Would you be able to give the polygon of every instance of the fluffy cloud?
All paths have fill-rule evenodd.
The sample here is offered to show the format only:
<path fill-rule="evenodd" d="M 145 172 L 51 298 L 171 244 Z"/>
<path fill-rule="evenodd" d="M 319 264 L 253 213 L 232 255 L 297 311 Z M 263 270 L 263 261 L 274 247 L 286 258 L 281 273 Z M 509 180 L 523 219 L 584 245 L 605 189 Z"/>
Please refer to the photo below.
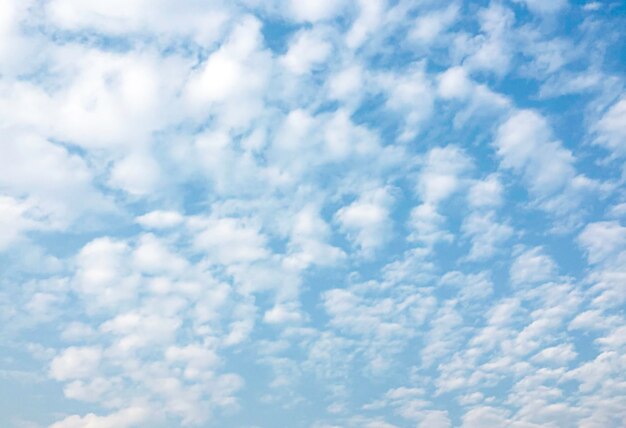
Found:
<path fill-rule="evenodd" d="M 50 373 L 52 377 L 59 380 L 76 379 L 84 378 L 93 376 L 96 372 L 100 363 L 102 356 L 102 350 L 98 347 L 71 347 L 64 350 L 62 354 L 56 357 L 51 363 Z"/>
<path fill-rule="evenodd" d="M 543 249 L 539 247 L 535 247 L 524 251 L 516 257 L 510 268 L 510 274 L 512 283 L 516 285 L 523 285 L 529 283 L 535 283 L 549 280 L 554 277 L 556 270 L 556 265 L 552 259 L 544 253 Z"/>
<path fill-rule="evenodd" d="M 600 222 L 588 224 L 579 236 L 579 241 L 586 251 L 588 259 L 592 263 L 597 263 L 618 255 L 621 251 L 626 250 L 626 227 L 621 226 L 618 222 L 612 221 L 610 222 Z"/>
<path fill-rule="evenodd" d="M 626 98 L 623 97 L 614 103 L 598 122 L 596 128 L 598 135 L 597 143 L 602 145 L 612 152 L 612 156 L 616 157 L 623 156 L 626 152 L 626 146 L 624 142 L 626 139 L 626 125 L 623 124 L 626 122 Z"/>
<path fill-rule="evenodd" d="M 324 62 L 332 50 L 332 46 L 323 38 L 323 34 L 315 33 L 311 31 L 302 31 L 294 36 L 294 38 L 291 42 L 288 50 L 282 60 L 282 62 L 287 69 L 293 73 L 298 74 L 309 73 L 315 66 Z"/>
<path fill-rule="evenodd" d="M 374 189 L 365 191 L 358 199 L 349 205 L 342 208 L 338 211 L 335 216 L 338 222 L 349 235 L 353 241 L 362 252 L 367 255 L 371 254 L 375 249 L 385 243 L 391 231 L 389 217 L 389 208 L 394 201 L 387 188 L 376 188 Z"/>
<path fill-rule="evenodd" d="M 46 4 L 45 12 L 52 23 L 64 29 L 76 31 L 89 29 L 112 35 L 125 35 L 165 33 L 171 37 L 184 36 L 190 37 L 196 41 L 208 45 L 220 35 L 220 30 L 229 16 L 228 11 L 217 2 L 213 2 L 208 9 L 196 3 L 187 4 L 182 7 L 173 1 L 161 1 L 155 8 L 144 0 L 120 1 L 115 1 L 105 6 L 96 1 L 55 0 Z"/>
<path fill-rule="evenodd" d="M 560 190 L 574 179 L 576 172 L 573 165 L 574 159 L 571 153 L 562 147 L 559 141 L 553 141 L 552 133 L 545 118 L 535 112 L 526 110 L 515 113 L 499 127 L 495 143 L 498 154 L 502 159 L 502 165 L 522 175 L 529 186 L 530 191 L 539 196 L 548 196 Z"/>
<path fill-rule="evenodd" d="M 150 413 L 148 409 L 141 407 L 131 407 L 103 416 L 99 416 L 92 413 L 82 417 L 77 415 L 69 416 L 62 420 L 51 425 L 51 428 L 88 428 L 86 427 L 96 428 L 132 427 L 145 422 L 150 418 Z"/>

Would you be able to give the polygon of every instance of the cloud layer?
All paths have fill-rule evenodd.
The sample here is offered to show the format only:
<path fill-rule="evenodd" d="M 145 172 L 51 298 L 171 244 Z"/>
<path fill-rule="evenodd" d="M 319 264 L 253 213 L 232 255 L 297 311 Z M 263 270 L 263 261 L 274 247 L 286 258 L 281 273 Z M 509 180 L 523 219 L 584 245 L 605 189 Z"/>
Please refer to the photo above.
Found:
<path fill-rule="evenodd" d="M 336 427 L 620 427 L 626 425 L 626 167 L 626 100 L 623 71 L 624 6 L 618 2 L 518 1 L 452 2 L 364 0 L 320 1 L 156 1 L 0 0 L 0 287 L 2 426 L 69 428 L 210 426 L 331 428 Z"/>

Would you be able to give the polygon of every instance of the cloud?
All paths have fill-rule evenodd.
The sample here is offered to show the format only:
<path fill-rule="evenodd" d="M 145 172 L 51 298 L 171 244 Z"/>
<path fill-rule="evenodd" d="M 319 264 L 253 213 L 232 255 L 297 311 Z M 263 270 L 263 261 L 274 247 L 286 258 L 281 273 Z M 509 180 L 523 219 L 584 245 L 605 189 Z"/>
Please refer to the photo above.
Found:
<path fill-rule="evenodd" d="M 171 1 L 162 1 L 155 7 L 143 0 L 134 0 L 127 2 L 115 1 L 105 6 L 96 1 L 55 0 L 46 4 L 45 11 L 48 18 L 52 23 L 64 29 L 75 31 L 86 30 L 94 30 L 105 34 L 118 35 L 155 34 L 161 32 L 171 37 L 182 36 L 189 37 L 202 44 L 210 45 L 220 34 L 220 30 L 229 17 L 229 12 L 217 2 L 213 2 L 209 9 L 192 3 L 181 6 Z"/>
<path fill-rule="evenodd" d="M 572 344 L 563 344 L 557 346 L 546 348 L 534 356 L 533 359 L 540 362 L 549 363 L 547 364 L 553 363 L 558 365 L 562 365 L 566 364 L 572 360 L 576 359 L 577 355 L 573 348 Z"/>
<path fill-rule="evenodd" d="M 368 36 L 376 31 L 381 24 L 382 18 L 386 10 L 386 1 L 382 0 L 357 0 L 359 13 L 346 35 L 346 44 L 353 49 L 357 49 L 364 43 Z"/>
<path fill-rule="evenodd" d="M 493 213 L 488 213 L 484 215 L 473 214 L 465 219 L 462 228 L 464 235 L 471 237 L 471 247 L 468 256 L 468 260 L 474 260 L 487 259 L 493 256 L 501 245 L 507 241 L 513 235 L 513 229 L 506 224 L 502 224 L 495 221 Z"/>
<path fill-rule="evenodd" d="M 412 234 L 408 236 L 410 240 L 422 243 L 429 247 L 431 247 L 438 242 L 452 241 L 455 237 L 445 230 L 445 217 L 437 212 L 433 205 L 423 204 L 416 207 L 411 211 L 410 226 L 413 230 Z"/>
<path fill-rule="evenodd" d="M 580 205 L 585 196 L 598 189 L 598 183 L 577 172 L 575 166 L 576 159 L 570 151 L 562 146 L 561 142 L 555 139 L 546 119 L 536 112 L 529 110 L 516 111 L 499 126 L 494 142 L 494 146 L 501 161 L 501 167 L 512 171 L 520 176 L 530 195 L 534 198 L 533 202 L 547 212 L 562 216 L 564 223 L 560 228 L 564 229 L 571 228 L 571 224 L 579 221 L 577 217 L 581 217 L 575 211 Z M 569 213 L 569 219 L 565 216 Z"/>
<path fill-rule="evenodd" d="M 451 241 L 454 237 L 444 229 L 445 219 L 438 211 L 438 205 L 443 202 L 464 186 L 465 174 L 472 168 L 472 162 L 460 148 L 451 145 L 444 147 L 435 147 L 428 152 L 424 159 L 424 163 L 417 180 L 417 192 L 423 203 L 411 210 L 410 227 L 414 230 L 408 239 L 424 243 L 429 247 L 440 241 Z"/>
<path fill-rule="evenodd" d="M 469 54 L 462 64 L 470 70 L 475 71 L 484 71 L 491 72 L 499 76 L 505 75 L 510 69 L 512 57 L 509 36 L 511 34 L 510 29 L 513 25 L 515 18 L 512 11 L 499 3 L 491 2 L 488 7 L 481 9 L 478 13 L 478 19 L 480 24 L 481 34 L 475 36 L 471 41 L 461 41 L 464 39 L 457 39 L 462 43 L 468 45 L 467 50 Z"/>
<path fill-rule="evenodd" d="M 28 230 L 33 229 L 45 228 L 45 223 L 43 219 L 31 218 L 28 217 L 29 205 L 33 205 L 27 201 L 20 201 L 3 195 L 0 199 L 0 251 L 11 247 L 17 242 L 22 239 L 22 234 Z"/>
<path fill-rule="evenodd" d="M 51 428 L 109 428 L 118 427 L 122 428 L 135 426 L 144 422 L 150 418 L 150 411 L 143 407 L 130 407 L 104 416 L 99 416 L 92 413 L 82 417 L 77 415 L 69 416 L 62 420 L 51 425 Z"/>
<path fill-rule="evenodd" d="M 423 169 L 418 179 L 417 190 L 422 199 L 426 203 L 436 204 L 446 199 L 461 187 L 462 183 L 462 175 L 470 170 L 472 165 L 471 161 L 459 147 L 451 146 L 441 147 L 437 147 L 430 150 L 426 156 Z"/>
<path fill-rule="evenodd" d="M 74 282 L 76 289 L 87 298 L 89 303 L 97 307 L 101 306 L 108 307 L 117 305 L 123 302 L 129 302 L 134 300 L 138 286 L 138 277 L 132 274 L 127 264 L 130 253 L 129 245 L 122 241 L 118 241 L 108 238 L 99 238 L 90 242 L 82 248 L 76 258 L 76 268 Z"/>
<path fill-rule="evenodd" d="M 227 264 L 253 261 L 266 258 L 269 254 L 266 248 L 266 238 L 260 232 L 257 226 L 243 219 L 229 218 L 210 218 L 206 219 L 196 218 L 190 224 L 190 228 L 195 232 L 194 243 L 196 248 L 206 254 L 209 260 L 219 263 Z"/>
<path fill-rule="evenodd" d="M 166 211 L 158 210 L 156 211 L 152 211 L 136 218 L 136 222 L 144 227 L 156 229 L 165 229 L 174 227 L 180 225 L 184 219 L 182 215 L 175 211 Z"/>
<path fill-rule="evenodd" d="M 441 34 L 444 31 L 456 21 L 459 11 L 458 4 L 453 4 L 444 9 L 439 10 L 426 14 L 420 15 L 415 21 L 412 28 L 409 33 L 409 38 L 423 44 L 429 44 L 436 40 Z"/>
<path fill-rule="evenodd" d="M 53 229 L 65 229 L 81 215 L 91 212 L 111 209 L 111 205 L 107 202 L 104 196 L 98 193 L 92 185 L 93 176 L 84 159 L 77 155 L 69 153 L 67 149 L 35 134 L 25 133 L 9 130 L 3 134 L 0 161 L 0 185 L 4 189 L 6 197 L 12 196 L 21 199 L 26 196 L 27 200 L 13 205 L 30 206 L 30 210 L 38 212 L 35 216 L 40 218 L 39 224 L 42 228 Z M 4 204 L 8 204 L 7 198 Z"/>
<path fill-rule="evenodd" d="M 470 188 L 468 196 L 468 202 L 471 206 L 476 208 L 491 207 L 499 207 L 502 203 L 502 199 L 503 187 L 497 175 L 492 174 L 484 180 L 475 182 Z"/>
<path fill-rule="evenodd" d="M 182 92 L 185 109 L 191 117 L 203 118 L 212 114 L 217 116 L 223 125 L 241 127 L 260 114 L 263 107 L 262 98 L 271 68 L 269 55 L 264 49 L 260 21 L 253 16 L 243 16 L 237 22 L 228 35 L 226 41 L 203 62 L 201 66 L 195 68 L 189 77 Z"/>
<path fill-rule="evenodd" d="M 419 134 L 425 123 L 431 116 L 433 112 L 434 97 L 432 85 L 427 76 L 423 70 L 423 64 L 417 64 L 414 65 L 407 71 L 396 76 L 390 75 L 383 75 L 381 78 L 381 85 L 385 90 L 388 96 L 386 104 L 389 109 L 399 114 L 404 122 L 404 128 L 399 136 L 401 140 L 409 141 Z"/>
<path fill-rule="evenodd" d="M 473 86 L 464 68 L 457 66 L 448 69 L 439 76 L 438 93 L 445 99 L 465 98 L 473 88 Z"/>
<path fill-rule="evenodd" d="M 289 49 L 283 57 L 282 62 L 289 71 L 296 74 L 301 74 L 310 73 L 316 65 L 321 65 L 327 58 L 332 51 L 332 46 L 324 40 L 323 34 L 316 33 L 312 31 L 305 30 L 300 32 L 294 36 L 293 40 L 290 42 Z"/>
<path fill-rule="evenodd" d="M 556 273 L 556 265 L 550 257 L 546 255 L 541 247 L 536 247 L 524 251 L 516 257 L 511 266 L 510 271 L 511 280 L 514 285 L 519 286 L 545 281 L 552 279 Z"/>
<path fill-rule="evenodd" d="M 527 110 L 515 113 L 500 126 L 495 141 L 495 146 L 505 168 L 509 168 L 522 175 L 524 179 L 528 184 L 531 192 L 541 197 L 550 195 L 561 189 L 574 179 L 576 172 L 573 165 L 574 159 L 571 153 L 562 147 L 561 142 L 553 140 L 552 133 L 546 120 L 535 112 Z M 549 160 L 550 166 L 545 163 Z"/>
<path fill-rule="evenodd" d="M 621 226 L 618 222 L 614 221 L 608 222 L 599 222 L 588 224 L 578 238 L 580 243 L 587 252 L 587 257 L 591 263 L 597 263 L 609 259 L 618 255 L 621 251 L 626 250 L 626 227 Z"/>
<path fill-rule="evenodd" d="M 307 267 L 311 264 L 328 265 L 332 265 L 345 259 L 346 255 L 344 251 L 327 243 L 331 233 L 329 225 L 323 220 L 319 214 L 318 209 L 312 205 L 308 205 L 298 212 L 294 220 L 291 235 L 290 245 L 293 249 L 289 262 L 297 264 L 303 267 Z"/>
<path fill-rule="evenodd" d="M 54 358 L 51 363 L 50 372 L 52 377 L 59 380 L 78 379 L 91 377 L 96 373 L 102 357 L 102 350 L 98 347 L 71 347 L 64 350 L 62 354 Z"/>
<path fill-rule="evenodd" d="M 317 2 L 301 2 L 294 0 L 289 1 L 289 10 L 294 19 L 300 21 L 315 22 L 334 18 L 341 10 L 344 6 L 345 2 L 343 1 L 322 0 Z"/>
<path fill-rule="evenodd" d="M 364 255 L 369 255 L 388 240 L 392 231 L 390 227 L 389 212 L 393 199 L 390 193 L 390 189 L 384 188 L 373 188 L 375 189 L 365 191 L 357 200 L 350 204 L 339 209 L 335 215 L 336 220 L 347 233 L 354 243 Z"/>
<path fill-rule="evenodd" d="M 470 410 L 464 414 L 462 419 L 464 428 L 479 428 L 477 427 L 492 428 L 507 425 L 509 422 L 506 416 L 508 414 L 503 410 L 502 410 L 487 406 L 477 407 Z"/>
<path fill-rule="evenodd" d="M 145 195 L 153 193 L 158 187 L 162 174 L 156 161 L 150 155 L 134 153 L 115 163 L 111 173 L 110 186 L 120 188 L 133 195 Z"/>
<path fill-rule="evenodd" d="M 602 145 L 611 152 L 611 157 L 619 157 L 626 154 L 626 144 L 623 142 L 626 141 L 626 125 L 623 124 L 626 122 L 626 97 L 622 97 L 610 107 L 606 113 L 601 118 L 594 127 L 598 135 L 597 139 L 595 140 L 596 144 Z"/>

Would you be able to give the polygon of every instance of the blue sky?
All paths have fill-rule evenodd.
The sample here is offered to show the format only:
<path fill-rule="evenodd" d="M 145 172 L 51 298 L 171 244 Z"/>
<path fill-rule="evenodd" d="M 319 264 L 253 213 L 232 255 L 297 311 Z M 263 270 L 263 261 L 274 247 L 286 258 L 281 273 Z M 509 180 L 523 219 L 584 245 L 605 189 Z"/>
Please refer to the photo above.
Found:
<path fill-rule="evenodd" d="M 620 1 L 527 0 L 477 1 L 333 0 L 295 1 L 0 0 L 0 426 L 21 428 L 244 427 L 360 428 L 623 427 L 626 423 L 626 96 L 624 89 L 626 6 Z"/>

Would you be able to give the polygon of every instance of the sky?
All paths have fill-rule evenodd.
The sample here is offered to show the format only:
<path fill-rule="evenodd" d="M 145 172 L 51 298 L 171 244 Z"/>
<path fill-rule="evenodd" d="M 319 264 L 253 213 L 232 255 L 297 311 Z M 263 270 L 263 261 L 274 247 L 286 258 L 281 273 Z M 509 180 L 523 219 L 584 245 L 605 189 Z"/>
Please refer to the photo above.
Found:
<path fill-rule="evenodd" d="M 545 427 L 617 428 L 626 426 L 626 8 L 624 1 L 530 0 L 436 1 L 432 0 L 0 0 L 0 426 L 10 428 L 137 428 L 202 427 L 237 428 L 522 428 Z"/>

